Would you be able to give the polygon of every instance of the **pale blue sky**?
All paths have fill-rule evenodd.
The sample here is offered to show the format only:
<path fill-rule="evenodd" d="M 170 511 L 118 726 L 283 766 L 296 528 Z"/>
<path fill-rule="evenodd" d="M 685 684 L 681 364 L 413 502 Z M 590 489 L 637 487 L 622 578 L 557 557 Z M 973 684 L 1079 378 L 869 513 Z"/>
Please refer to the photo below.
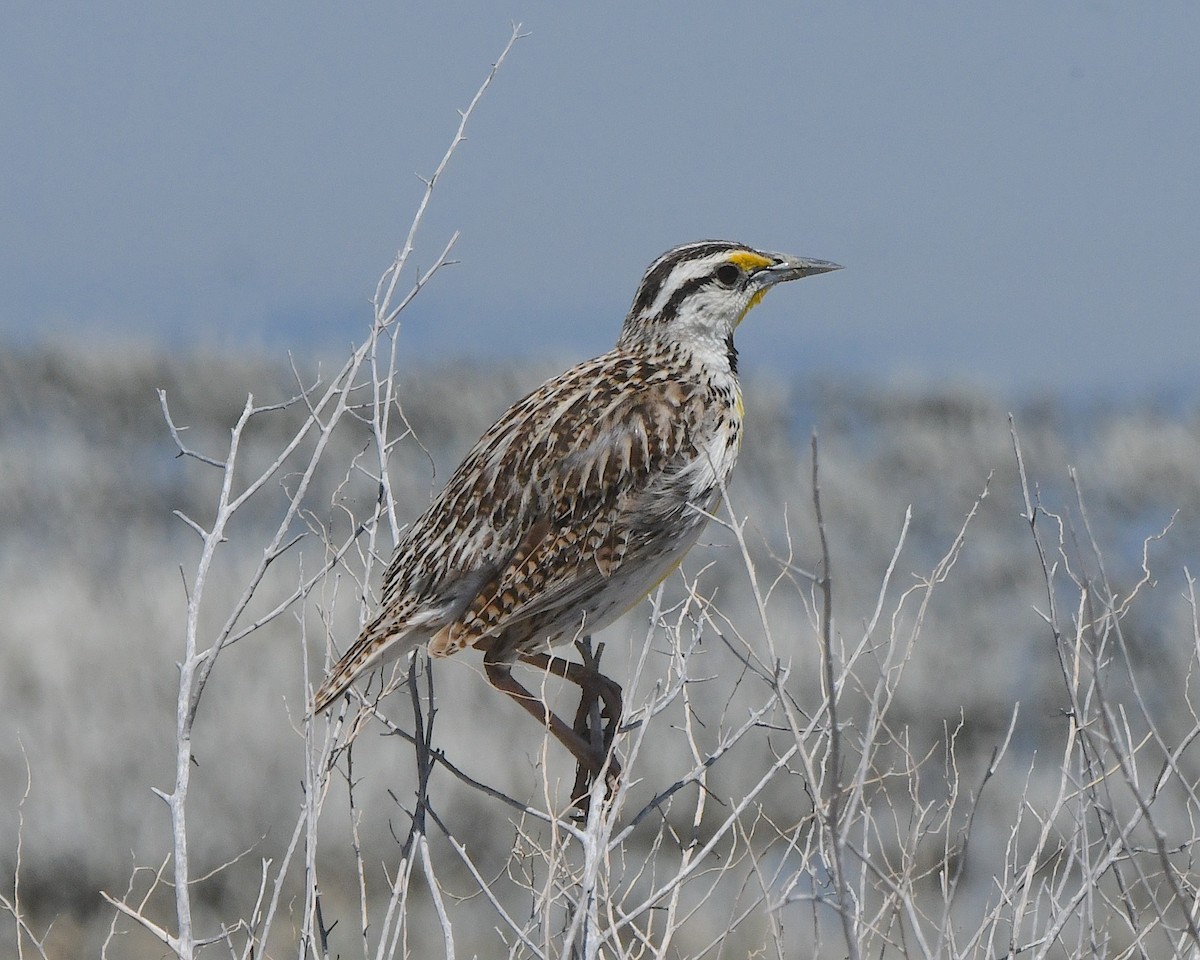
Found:
<path fill-rule="evenodd" d="M 980 380 L 1007 393 L 1047 385 L 1091 393 L 1110 384 L 1124 394 L 1195 382 L 1200 347 L 1200 6 L 1190 2 L 661 4 L 459 3 L 7 3 L 0 24 L 0 277 L 3 331 L 102 340 L 150 334 L 176 345 L 195 340 L 287 350 L 359 339 L 376 279 L 403 237 L 421 187 L 414 174 L 432 172 L 464 106 L 506 41 L 512 19 L 527 30 L 485 101 L 435 200 L 417 256 L 426 263 L 457 228 L 459 261 L 415 303 L 404 328 L 414 361 L 472 355 L 584 357 L 611 345 L 644 265 L 673 243 L 714 236 L 842 262 L 848 269 L 776 292 L 739 333 L 744 362 L 802 377 L 817 373 Z"/>

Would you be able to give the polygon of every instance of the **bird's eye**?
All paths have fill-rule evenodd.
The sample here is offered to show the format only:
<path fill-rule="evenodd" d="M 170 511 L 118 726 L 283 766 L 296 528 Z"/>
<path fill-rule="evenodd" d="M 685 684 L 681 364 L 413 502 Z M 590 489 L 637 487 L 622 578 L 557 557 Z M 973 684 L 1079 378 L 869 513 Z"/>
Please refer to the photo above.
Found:
<path fill-rule="evenodd" d="M 715 270 L 715 277 L 720 284 L 726 287 L 731 287 L 737 282 L 741 275 L 740 269 L 736 266 L 732 264 L 724 264 Z"/>

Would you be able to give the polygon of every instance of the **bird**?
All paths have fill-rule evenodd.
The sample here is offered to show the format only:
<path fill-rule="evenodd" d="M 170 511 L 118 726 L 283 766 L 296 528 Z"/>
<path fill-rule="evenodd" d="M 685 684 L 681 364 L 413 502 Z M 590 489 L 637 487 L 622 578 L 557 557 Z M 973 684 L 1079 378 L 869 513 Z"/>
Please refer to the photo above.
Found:
<path fill-rule="evenodd" d="M 768 252 L 730 241 L 704 240 L 675 247 L 656 258 L 643 274 L 613 350 L 570 368 L 519 400 L 486 431 L 400 542 L 384 574 L 379 608 L 313 696 L 313 715 L 323 712 L 363 673 L 425 645 L 432 657 L 445 657 L 471 646 L 482 650 L 486 679 L 548 728 L 592 779 L 604 768 L 620 770 L 609 750 L 622 708 L 620 685 L 588 667 L 550 654 L 557 644 L 576 640 L 610 624 L 643 599 L 677 567 L 699 536 L 738 458 L 744 413 L 733 334 L 748 313 L 776 284 L 840 269 L 833 262 Z M 570 726 L 512 676 L 511 667 L 519 661 L 541 668 L 580 686 L 583 696 L 603 703 L 609 723 L 601 743 L 581 718 Z"/>

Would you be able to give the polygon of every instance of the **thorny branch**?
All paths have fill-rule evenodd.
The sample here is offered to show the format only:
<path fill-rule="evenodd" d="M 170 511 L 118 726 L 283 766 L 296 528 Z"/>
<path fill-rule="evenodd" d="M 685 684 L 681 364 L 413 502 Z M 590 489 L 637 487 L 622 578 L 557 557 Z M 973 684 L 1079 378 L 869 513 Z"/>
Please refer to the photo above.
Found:
<path fill-rule="evenodd" d="M 188 447 L 161 390 L 159 397 L 165 421 L 181 455 L 221 470 L 221 483 L 212 520 L 208 527 L 180 513 L 181 519 L 201 537 L 201 553 L 187 591 L 183 657 L 179 664 L 175 776 L 172 791 L 155 791 L 169 806 L 173 842 L 172 861 L 176 932 L 150 920 L 143 910 L 109 897 L 116 908 L 142 925 L 179 957 L 190 960 L 202 945 L 230 938 L 232 927 L 213 937 L 197 937 L 193 928 L 193 877 L 189 861 L 187 809 L 192 766 L 191 739 L 199 705 L 220 653 L 229 644 L 271 621 L 326 577 L 328 570 L 302 586 L 250 626 L 238 631 L 243 616 L 261 587 L 268 568 L 300 539 L 293 529 L 308 496 L 311 483 L 341 420 L 350 409 L 366 360 L 375 358 L 378 341 L 390 334 L 401 313 L 440 268 L 448 263 L 455 233 L 431 266 L 419 273 L 410 290 L 398 303 L 392 301 L 410 258 L 436 182 L 464 138 L 467 123 L 505 58 L 521 35 L 514 26 L 507 45 L 466 110 L 461 112 L 459 125 L 419 203 L 403 247 L 385 274 L 376 298 L 374 322 L 368 336 L 331 379 L 302 388 L 299 395 L 281 403 L 257 406 L 251 394 L 231 430 L 227 456 L 219 460 Z M 247 502 L 261 494 L 295 456 L 303 459 L 287 495 L 282 515 L 223 625 L 208 639 L 202 634 L 201 611 L 206 609 L 206 587 L 232 518 Z M 267 466 L 243 481 L 240 456 L 249 423 L 257 418 L 287 410 L 301 403 L 308 414 Z M 383 396 L 375 398 L 390 410 L 394 405 L 392 383 L 395 355 L 393 351 Z M 347 543 L 330 562 L 331 570 L 349 547 Z M 275 906 L 261 921 L 269 929 Z M 382 380 L 377 372 L 370 381 L 377 390 Z M 318 811 L 307 806 L 301 819 Z M 386 470 L 381 459 L 381 476 L 386 484 Z M 384 412 L 381 423 L 386 431 L 388 413 Z"/>

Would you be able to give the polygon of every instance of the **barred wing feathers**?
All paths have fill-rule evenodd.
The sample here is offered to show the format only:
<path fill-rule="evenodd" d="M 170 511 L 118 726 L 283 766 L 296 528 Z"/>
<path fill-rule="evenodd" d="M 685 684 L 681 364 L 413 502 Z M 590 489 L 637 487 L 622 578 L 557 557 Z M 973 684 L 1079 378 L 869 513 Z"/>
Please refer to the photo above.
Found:
<path fill-rule="evenodd" d="M 664 527 L 685 533 L 703 522 L 689 506 L 691 488 L 686 468 L 700 455 L 700 434 L 713 415 L 700 384 L 690 384 L 680 370 L 617 348 L 550 381 L 513 406 L 476 444 L 436 499 L 410 529 L 385 574 L 381 612 L 337 664 L 315 698 L 315 710 L 322 710 L 365 670 L 427 642 L 435 656 L 505 634 L 507 646 L 534 639 L 606 588 L 615 576 L 628 576 L 663 555 Z"/>

